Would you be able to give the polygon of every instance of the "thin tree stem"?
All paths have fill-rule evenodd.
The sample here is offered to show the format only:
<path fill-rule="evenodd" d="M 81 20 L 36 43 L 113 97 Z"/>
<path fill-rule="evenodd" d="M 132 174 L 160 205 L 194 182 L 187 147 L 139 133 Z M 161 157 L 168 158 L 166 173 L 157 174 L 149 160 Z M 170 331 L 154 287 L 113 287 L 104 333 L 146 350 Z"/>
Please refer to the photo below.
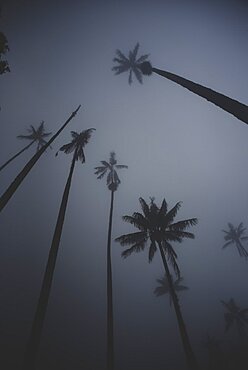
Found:
<path fill-rule="evenodd" d="M 202 97 L 216 105 L 226 111 L 230 113 L 240 120 L 247 124 L 248 124 L 248 106 L 238 101 L 228 97 L 227 96 L 216 91 L 191 81 L 175 74 L 155 68 L 152 68 L 152 71 L 159 75 L 160 75 L 184 87 L 197 95 Z"/>
<path fill-rule="evenodd" d="M 188 335 L 185 323 L 184 322 L 179 303 L 178 298 L 174 289 L 173 283 L 169 269 L 164 252 L 163 248 L 161 243 L 158 243 L 160 252 L 165 270 L 168 281 L 169 288 L 171 297 L 173 303 L 177 318 L 178 324 L 179 329 L 186 357 L 187 364 L 189 370 L 197 370 L 198 368 L 195 356 L 192 349 Z"/>
<path fill-rule="evenodd" d="M 0 212 L 1 212 L 13 195 L 22 182 L 35 164 L 46 150 L 64 129 L 71 120 L 77 113 L 81 106 L 80 104 L 77 109 L 73 112 L 67 120 L 62 126 L 52 137 L 29 161 L 20 172 L 14 180 L 3 194 L 0 199 Z"/>
<path fill-rule="evenodd" d="M 31 142 L 17 153 L 8 160 L 0 167 L 0 171 L 1 171 L 10 163 L 16 158 L 30 147 L 35 141 L 34 139 L 32 142 Z"/>
<path fill-rule="evenodd" d="M 111 194 L 110 212 L 109 217 L 108 235 L 107 246 L 107 370 L 114 370 L 114 340 L 113 319 L 113 299 L 112 276 L 112 272 L 111 253 L 111 249 L 112 227 L 113 212 L 114 196 L 114 192 L 112 189 Z"/>
<path fill-rule="evenodd" d="M 69 194 L 71 185 L 72 177 L 75 165 L 76 159 L 76 153 L 75 151 L 71 165 L 69 175 L 65 187 L 60 207 L 56 225 L 52 241 L 48 259 L 44 276 L 39 298 L 35 315 L 32 326 L 31 332 L 27 346 L 25 354 L 23 366 L 22 370 L 35 370 L 35 364 L 41 339 L 43 325 L 47 309 L 53 278 L 57 256 L 63 227 Z"/>

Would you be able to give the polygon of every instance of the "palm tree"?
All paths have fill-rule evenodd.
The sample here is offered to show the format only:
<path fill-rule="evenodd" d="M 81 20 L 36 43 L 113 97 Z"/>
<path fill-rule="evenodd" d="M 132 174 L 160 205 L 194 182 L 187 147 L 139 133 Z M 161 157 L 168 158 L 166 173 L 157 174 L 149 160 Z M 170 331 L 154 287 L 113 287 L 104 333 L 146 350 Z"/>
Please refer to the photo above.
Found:
<path fill-rule="evenodd" d="M 112 277 L 111 248 L 112 223 L 113 215 L 114 194 L 118 187 L 121 182 L 117 173 L 117 169 L 129 168 L 125 165 L 118 165 L 116 159 L 115 152 L 111 152 L 109 162 L 105 161 L 101 161 L 102 166 L 95 167 L 97 178 L 100 179 L 104 177 L 107 173 L 107 184 L 108 188 L 111 192 L 110 210 L 109 219 L 108 233 L 107 246 L 107 366 L 108 370 L 112 370 L 114 367 L 114 350 L 113 315 L 113 300 Z"/>
<path fill-rule="evenodd" d="M 227 331 L 235 324 L 239 335 L 241 339 L 245 338 L 248 339 L 247 337 L 248 313 L 248 308 L 242 309 L 238 307 L 234 299 L 232 298 L 227 302 L 221 301 L 221 302 L 227 310 L 228 311 L 224 314 L 225 324 L 226 324 L 225 329 Z"/>
<path fill-rule="evenodd" d="M 55 140 L 68 124 L 71 120 L 73 118 L 74 118 L 81 106 L 80 104 L 78 107 L 70 116 L 62 126 L 50 139 L 47 143 L 40 148 L 24 167 L 17 176 L 7 189 L 0 198 L 0 212 L 1 212 L 13 195 L 22 182 L 39 159 L 41 156 L 52 143 Z"/>
<path fill-rule="evenodd" d="M 171 244 L 172 240 L 181 243 L 184 238 L 194 238 L 194 234 L 184 230 L 189 227 L 197 224 L 197 219 L 195 218 L 180 221 L 172 223 L 181 205 L 179 201 L 171 210 L 167 211 L 167 204 L 164 198 L 160 208 L 155 204 L 153 197 L 149 206 L 142 197 L 139 199 L 143 214 L 135 211 L 132 216 L 123 216 L 123 220 L 135 226 L 140 231 L 120 236 L 116 240 L 122 245 L 132 245 L 121 254 L 125 258 L 129 256 L 134 252 L 141 252 L 149 241 L 149 262 L 151 262 L 157 249 L 159 249 L 169 286 L 171 296 L 178 322 L 179 329 L 189 369 L 197 369 L 197 364 L 190 342 L 182 315 L 178 299 L 174 288 L 172 279 L 167 261 L 170 263 L 178 278 L 180 277 L 180 271 L 177 262 L 177 255 Z"/>
<path fill-rule="evenodd" d="M 49 136 L 52 134 L 50 133 L 46 133 L 44 129 L 44 121 L 42 121 L 37 129 L 36 129 L 31 125 L 29 129 L 27 131 L 30 133 L 27 135 L 18 135 L 17 138 L 21 139 L 25 139 L 30 141 L 30 143 L 4 163 L 1 167 L 0 165 L 0 171 L 2 170 L 11 162 L 21 154 L 25 151 L 36 142 L 37 142 L 37 148 L 36 152 L 38 152 L 41 147 L 47 143 L 45 139 L 44 138 Z"/>
<path fill-rule="evenodd" d="M 224 238 L 227 242 L 224 244 L 222 248 L 224 249 L 228 246 L 234 243 L 241 257 L 245 257 L 246 260 L 248 256 L 248 254 L 246 250 L 243 246 L 241 242 L 247 240 L 248 238 L 247 236 L 243 236 L 246 229 L 246 228 L 243 227 L 243 223 L 240 223 L 238 227 L 236 228 L 230 223 L 228 223 L 229 229 L 228 231 L 222 230 L 225 234 Z"/>
<path fill-rule="evenodd" d="M 80 160 L 83 164 L 85 162 L 84 147 L 88 142 L 94 129 L 91 128 L 83 131 L 79 134 L 73 131 L 71 133 L 73 138 L 71 142 L 62 146 L 59 150 L 68 154 L 73 152 L 73 156 L 67 181 L 65 187 L 61 203 L 53 237 L 42 285 L 40 294 L 35 315 L 32 326 L 31 332 L 27 346 L 23 366 L 23 370 L 35 370 L 35 361 L 41 338 L 43 324 L 47 308 L 55 267 L 64 221 L 73 173 L 76 161 Z"/>
<path fill-rule="evenodd" d="M 156 279 L 156 280 L 160 285 L 155 288 L 154 293 L 157 297 L 167 294 L 169 294 L 170 298 L 170 306 L 172 302 L 171 298 L 169 285 L 168 280 L 166 275 L 165 275 L 160 279 Z M 182 276 L 174 280 L 172 276 L 172 281 L 175 292 L 179 292 L 190 289 L 186 286 L 180 284 L 183 280 Z"/>
<path fill-rule="evenodd" d="M 120 65 L 115 66 L 112 68 L 117 75 L 123 72 L 129 71 L 129 84 L 133 83 L 132 82 L 132 78 L 130 76 L 132 71 L 134 72 L 136 77 L 141 84 L 142 82 L 141 75 L 151 75 L 153 72 L 174 82 L 194 93 L 202 97 L 235 116 L 240 120 L 248 124 L 248 106 L 238 101 L 228 97 L 216 91 L 191 81 L 180 76 L 167 71 L 162 70 L 152 67 L 151 63 L 146 60 L 149 55 L 144 55 L 136 59 L 139 46 L 139 43 L 137 43 L 133 51 L 129 51 L 129 57 L 127 57 L 119 50 L 116 51 L 117 57 L 112 60 Z"/>

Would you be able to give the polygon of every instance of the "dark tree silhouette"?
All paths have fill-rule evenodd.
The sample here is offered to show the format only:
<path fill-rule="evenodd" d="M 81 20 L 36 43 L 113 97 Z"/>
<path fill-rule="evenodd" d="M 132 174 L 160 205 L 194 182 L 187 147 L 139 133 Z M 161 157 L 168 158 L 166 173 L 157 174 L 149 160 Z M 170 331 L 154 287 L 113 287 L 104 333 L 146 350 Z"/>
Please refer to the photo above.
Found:
<path fill-rule="evenodd" d="M 243 223 L 240 223 L 238 227 L 236 228 L 230 223 L 228 223 L 229 229 L 228 231 L 224 230 L 221 230 L 226 234 L 224 237 L 225 241 L 227 241 L 223 246 L 222 248 L 224 249 L 228 246 L 232 244 L 234 244 L 236 247 L 241 257 L 245 257 L 246 260 L 248 256 L 248 254 L 246 250 L 243 246 L 241 242 L 242 241 L 248 240 L 248 237 L 243 235 L 246 229 L 246 228 L 243 227 Z"/>
<path fill-rule="evenodd" d="M 7 39 L 3 32 L 0 32 L 0 74 L 3 74 L 7 72 L 10 72 L 9 64 L 8 64 L 7 60 L 3 60 L 2 58 L 4 54 L 5 55 L 8 50 L 9 52 L 9 48 Z"/>
<path fill-rule="evenodd" d="M 117 173 L 117 169 L 127 168 L 129 167 L 125 165 L 121 165 L 117 164 L 115 153 L 111 151 L 109 162 L 105 161 L 101 161 L 102 166 L 95 167 L 97 178 L 100 179 L 104 177 L 107 173 L 107 184 L 108 188 L 111 192 L 110 210 L 109 217 L 108 235 L 107 244 L 107 369 L 112 370 L 114 367 L 114 340 L 113 307 L 113 300 L 112 277 L 111 247 L 112 233 L 113 205 L 114 205 L 114 194 L 118 187 L 121 182 Z"/>
<path fill-rule="evenodd" d="M 80 104 L 77 109 L 73 112 L 67 120 L 62 126 L 52 137 L 46 144 L 41 147 L 38 151 L 29 161 L 20 172 L 14 180 L 3 194 L 0 199 L 0 212 L 1 212 L 13 195 L 22 182 L 39 159 L 41 156 L 52 143 L 55 140 L 68 124 L 71 120 L 73 118 L 74 118 L 81 106 Z"/>
<path fill-rule="evenodd" d="M 236 327 L 239 335 L 241 339 L 248 339 L 247 335 L 248 315 L 248 308 L 242 309 L 238 306 L 233 298 L 232 298 L 227 302 L 221 301 L 222 305 L 223 304 L 227 311 L 224 315 L 225 323 L 226 324 L 225 329 L 227 332 L 234 323 Z"/>
<path fill-rule="evenodd" d="M 31 125 L 29 129 L 28 130 L 29 134 L 27 135 L 18 135 L 17 138 L 22 139 L 30 140 L 30 143 L 17 153 L 8 160 L 0 167 L 0 171 L 2 170 L 10 163 L 21 154 L 25 151 L 36 142 L 37 144 L 37 148 L 36 152 L 38 152 L 41 147 L 47 143 L 45 139 L 44 138 L 49 136 L 52 134 L 50 133 L 46 133 L 44 130 L 44 121 L 42 121 L 37 129 L 36 129 Z"/>
<path fill-rule="evenodd" d="M 119 65 L 113 67 L 112 69 L 118 74 L 129 71 L 131 75 L 131 71 L 139 71 L 135 73 L 135 74 L 139 82 L 142 83 L 141 75 L 151 75 L 153 72 L 174 82 L 203 98 L 204 98 L 217 106 L 230 113 L 236 117 L 240 120 L 248 124 L 248 106 L 234 99 L 228 97 L 216 91 L 191 81 L 173 73 L 152 67 L 151 63 L 146 60 L 149 55 L 145 55 L 137 59 L 136 59 L 139 46 L 138 42 L 135 47 L 133 52 L 130 51 L 128 59 L 120 50 L 116 51 L 118 58 L 114 58 L 113 61 L 118 63 Z M 132 84 L 132 79 L 129 74 L 129 84 Z"/>
<path fill-rule="evenodd" d="M 60 150 L 68 154 L 73 152 L 73 156 L 67 181 L 65 187 L 61 203 L 53 237 L 48 259 L 44 276 L 41 289 L 36 311 L 32 326 L 31 332 L 24 357 L 23 370 L 35 370 L 35 362 L 41 338 L 42 330 L 47 308 L 50 293 L 52 284 L 58 250 L 60 242 L 66 211 L 70 189 L 73 173 L 76 161 L 80 160 L 83 164 L 85 162 L 84 147 L 88 142 L 94 129 L 91 128 L 83 131 L 79 134 L 73 131 L 71 133 L 73 138 L 71 142 L 62 146 Z"/>
<path fill-rule="evenodd" d="M 155 288 L 154 293 L 157 297 L 167 294 L 169 294 L 170 298 L 170 306 L 172 302 L 172 301 L 170 293 L 169 283 L 166 275 L 165 275 L 160 279 L 156 279 L 156 280 L 160 285 Z M 175 292 L 179 292 L 190 289 L 188 287 L 181 284 L 184 278 L 180 277 L 175 280 L 174 280 L 172 276 L 172 281 Z"/>
<path fill-rule="evenodd" d="M 187 363 L 189 369 L 196 369 L 198 368 L 195 356 L 192 349 L 184 321 L 182 315 L 178 299 L 174 288 L 172 279 L 167 261 L 170 263 L 178 278 L 180 275 L 180 271 L 177 262 L 177 255 L 171 244 L 172 241 L 182 242 L 184 238 L 194 238 L 194 234 L 184 231 L 189 227 L 197 224 L 197 219 L 195 218 L 180 221 L 172 223 L 181 205 L 179 201 L 171 210 L 167 211 L 167 204 L 164 198 L 160 208 L 155 204 L 153 197 L 149 206 L 143 198 L 139 198 L 143 214 L 135 211 L 132 216 L 123 216 L 123 220 L 135 226 L 140 231 L 120 236 L 116 240 L 122 245 L 131 245 L 131 247 L 125 250 L 121 255 L 125 258 L 129 256 L 134 252 L 139 252 L 143 250 L 148 242 L 150 243 L 149 252 L 149 262 L 151 262 L 157 249 L 159 249 L 169 286 L 171 296 L 177 319 L 180 333 L 186 357 Z"/>
<path fill-rule="evenodd" d="M 224 362 L 224 354 L 221 347 L 220 341 L 218 340 L 214 337 L 207 334 L 206 338 L 203 342 L 204 347 L 207 351 L 208 357 L 208 369 L 211 370 L 219 370 L 226 369 L 226 365 Z"/>

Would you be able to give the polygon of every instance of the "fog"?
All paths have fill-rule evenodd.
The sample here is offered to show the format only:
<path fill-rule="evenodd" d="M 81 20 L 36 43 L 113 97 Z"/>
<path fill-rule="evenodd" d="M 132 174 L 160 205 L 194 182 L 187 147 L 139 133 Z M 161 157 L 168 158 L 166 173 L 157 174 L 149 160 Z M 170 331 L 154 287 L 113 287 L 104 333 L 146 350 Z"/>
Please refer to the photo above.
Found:
<path fill-rule="evenodd" d="M 54 133 L 78 106 L 83 105 L 76 116 L 36 164 L 0 215 L 1 244 L 0 257 L 0 341 L 2 370 L 20 369 L 37 302 L 58 212 L 72 157 L 63 153 L 55 154 L 60 147 L 71 140 L 70 130 L 79 132 L 92 127 L 96 129 L 85 149 L 86 163 L 76 163 L 48 308 L 37 363 L 37 370 L 98 370 L 106 368 L 106 256 L 110 194 L 105 179 L 97 180 L 93 169 L 114 150 L 119 163 L 128 165 L 128 169 L 118 171 L 121 183 L 115 195 L 112 243 L 115 370 L 167 370 L 186 369 L 185 358 L 173 307 L 169 303 L 169 296 L 156 297 L 153 292 L 164 273 L 161 257 L 157 251 L 152 263 L 148 264 L 148 249 L 124 259 L 120 256 L 125 248 L 113 240 L 122 234 L 136 231 L 131 225 L 123 222 L 121 217 L 140 210 L 139 196 L 149 202 L 151 196 L 159 206 L 165 197 L 170 209 L 179 201 L 183 202 L 175 220 L 198 218 L 198 225 L 189 229 L 195 234 L 195 240 L 185 239 L 182 244 L 172 243 L 178 257 L 178 263 L 188 291 L 179 293 L 180 305 L 194 351 L 202 368 L 207 368 L 208 356 L 204 343 L 208 334 L 219 340 L 225 352 L 239 345 L 235 325 L 225 332 L 224 307 L 220 300 L 228 302 L 232 297 L 240 308 L 248 308 L 247 285 L 247 260 L 240 257 L 234 245 L 224 249 L 224 230 L 228 230 L 228 224 L 248 226 L 247 125 L 219 108 L 160 76 L 144 76 L 142 85 L 136 80 L 129 86 L 127 72 L 116 76 L 111 70 L 116 49 L 120 49 L 125 55 L 139 42 L 139 55 L 149 53 L 149 59 L 155 67 L 169 71 L 209 87 L 247 104 L 247 69 L 248 5 L 241 1 L 110 1 L 2 1 L 1 31 L 7 36 L 10 50 L 6 55 L 12 72 L 0 76 L 1 164 L 28 143 L 15 137 L 26 132 L 30 125 L 38 126 L 43 119 L 46 131 Z M 31 147 L 1 172 L 0 190 L 2 194 L 36 150 Z"/>

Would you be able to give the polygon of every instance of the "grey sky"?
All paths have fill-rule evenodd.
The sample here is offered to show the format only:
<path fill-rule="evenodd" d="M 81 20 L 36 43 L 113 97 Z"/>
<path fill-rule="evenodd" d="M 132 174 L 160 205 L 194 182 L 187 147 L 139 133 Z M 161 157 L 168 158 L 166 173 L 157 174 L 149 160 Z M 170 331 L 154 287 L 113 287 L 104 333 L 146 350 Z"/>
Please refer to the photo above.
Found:
<path fill-rule="evenodd" d="M 7 56 L 12 73 L 0 76 L 1 132 L 0 158 L 2 163 L 26 143 L 15 138 L 32 124 L 36 126 L 44 119 L 47 131 L 55 131 L 78 105 L 83 104 L 77 116 L 54 143 L 52 151 L 47 151 L 1 214 L 1 268 L 0 283 L 2 328 L 0 338 L 6 370 L 18 369 L 36 305 L 60 202 L 72 158 L 61 153 L 55 158 L 56 149 L 70 140 L 70 130 L 80 131 L 92 127 L 97 128 L 85 149 L 86 164 L 77 163 L 71 191 L 40 354 L 39 369 L 102 369 L 105 359 L 105 282 L 107 226 L 110 196 L 104 181 L 97 181 L 93 171 L 101 159 L 107 159 L 111 150 L 116 150 L 118 162 L 129 165 L 129 169 L 120 171 L 121 184 L 116 195 L 113 238 L 133 229 L 123 223 L 120 216 L 139 210 L 138 198 L 154 196 L 159 204 L 165 196 L 170 208 L 179 200 L 184 201 L 177 219 L 197 217 L 200 224 L 193 228 L 196 238 L 175 246 L 185 284 L 191 289 L 181 296 L 181 305 L 193 345 L 201 360 L 205 355 L 202 344 L 206 332 L 224 339 L 223 308 L 219 302 L 233 297 L 242 307 L 248 307 L 247 286 L 247 261 L 241 260 L 235 248 L 220 250 L 224 242 L 222 229 L 227 229 L 227 221 L 237 225 L 242 221 L 247 227 L 248 182 L 247 169 L 248 147 L 248 127 L 237 119 L 182 88 L 156 75 L 145 78 L 142 86 L 136 81 L 129 87 L 127 74 L 115 76 L 111 70 L 116 47 L 127 53 L 139 41 L 141 54 L 150 53 L 150 60 L 155 67 L 179 74 L 248 104 L 247 79 L 247 39 L 248 35 L 247 14 L 248 7 L 244 1 L 74 1 L 2 1 L 1 29 L 8 38 L 10 51 Z M 174 312 L 166 297 L 156 298 L 152 295 L 157 281 L 164 273 L 158 254 L 151 265 L 146 252 L 121 260 L 121 246 L 113 242 L 113 262 L 117 370 L 160 370 L 172 366 L 183 368 L 184 360 Z M 0 191 L 4 190 L 33 153 L 32 147 L 1 173 Z"/>

